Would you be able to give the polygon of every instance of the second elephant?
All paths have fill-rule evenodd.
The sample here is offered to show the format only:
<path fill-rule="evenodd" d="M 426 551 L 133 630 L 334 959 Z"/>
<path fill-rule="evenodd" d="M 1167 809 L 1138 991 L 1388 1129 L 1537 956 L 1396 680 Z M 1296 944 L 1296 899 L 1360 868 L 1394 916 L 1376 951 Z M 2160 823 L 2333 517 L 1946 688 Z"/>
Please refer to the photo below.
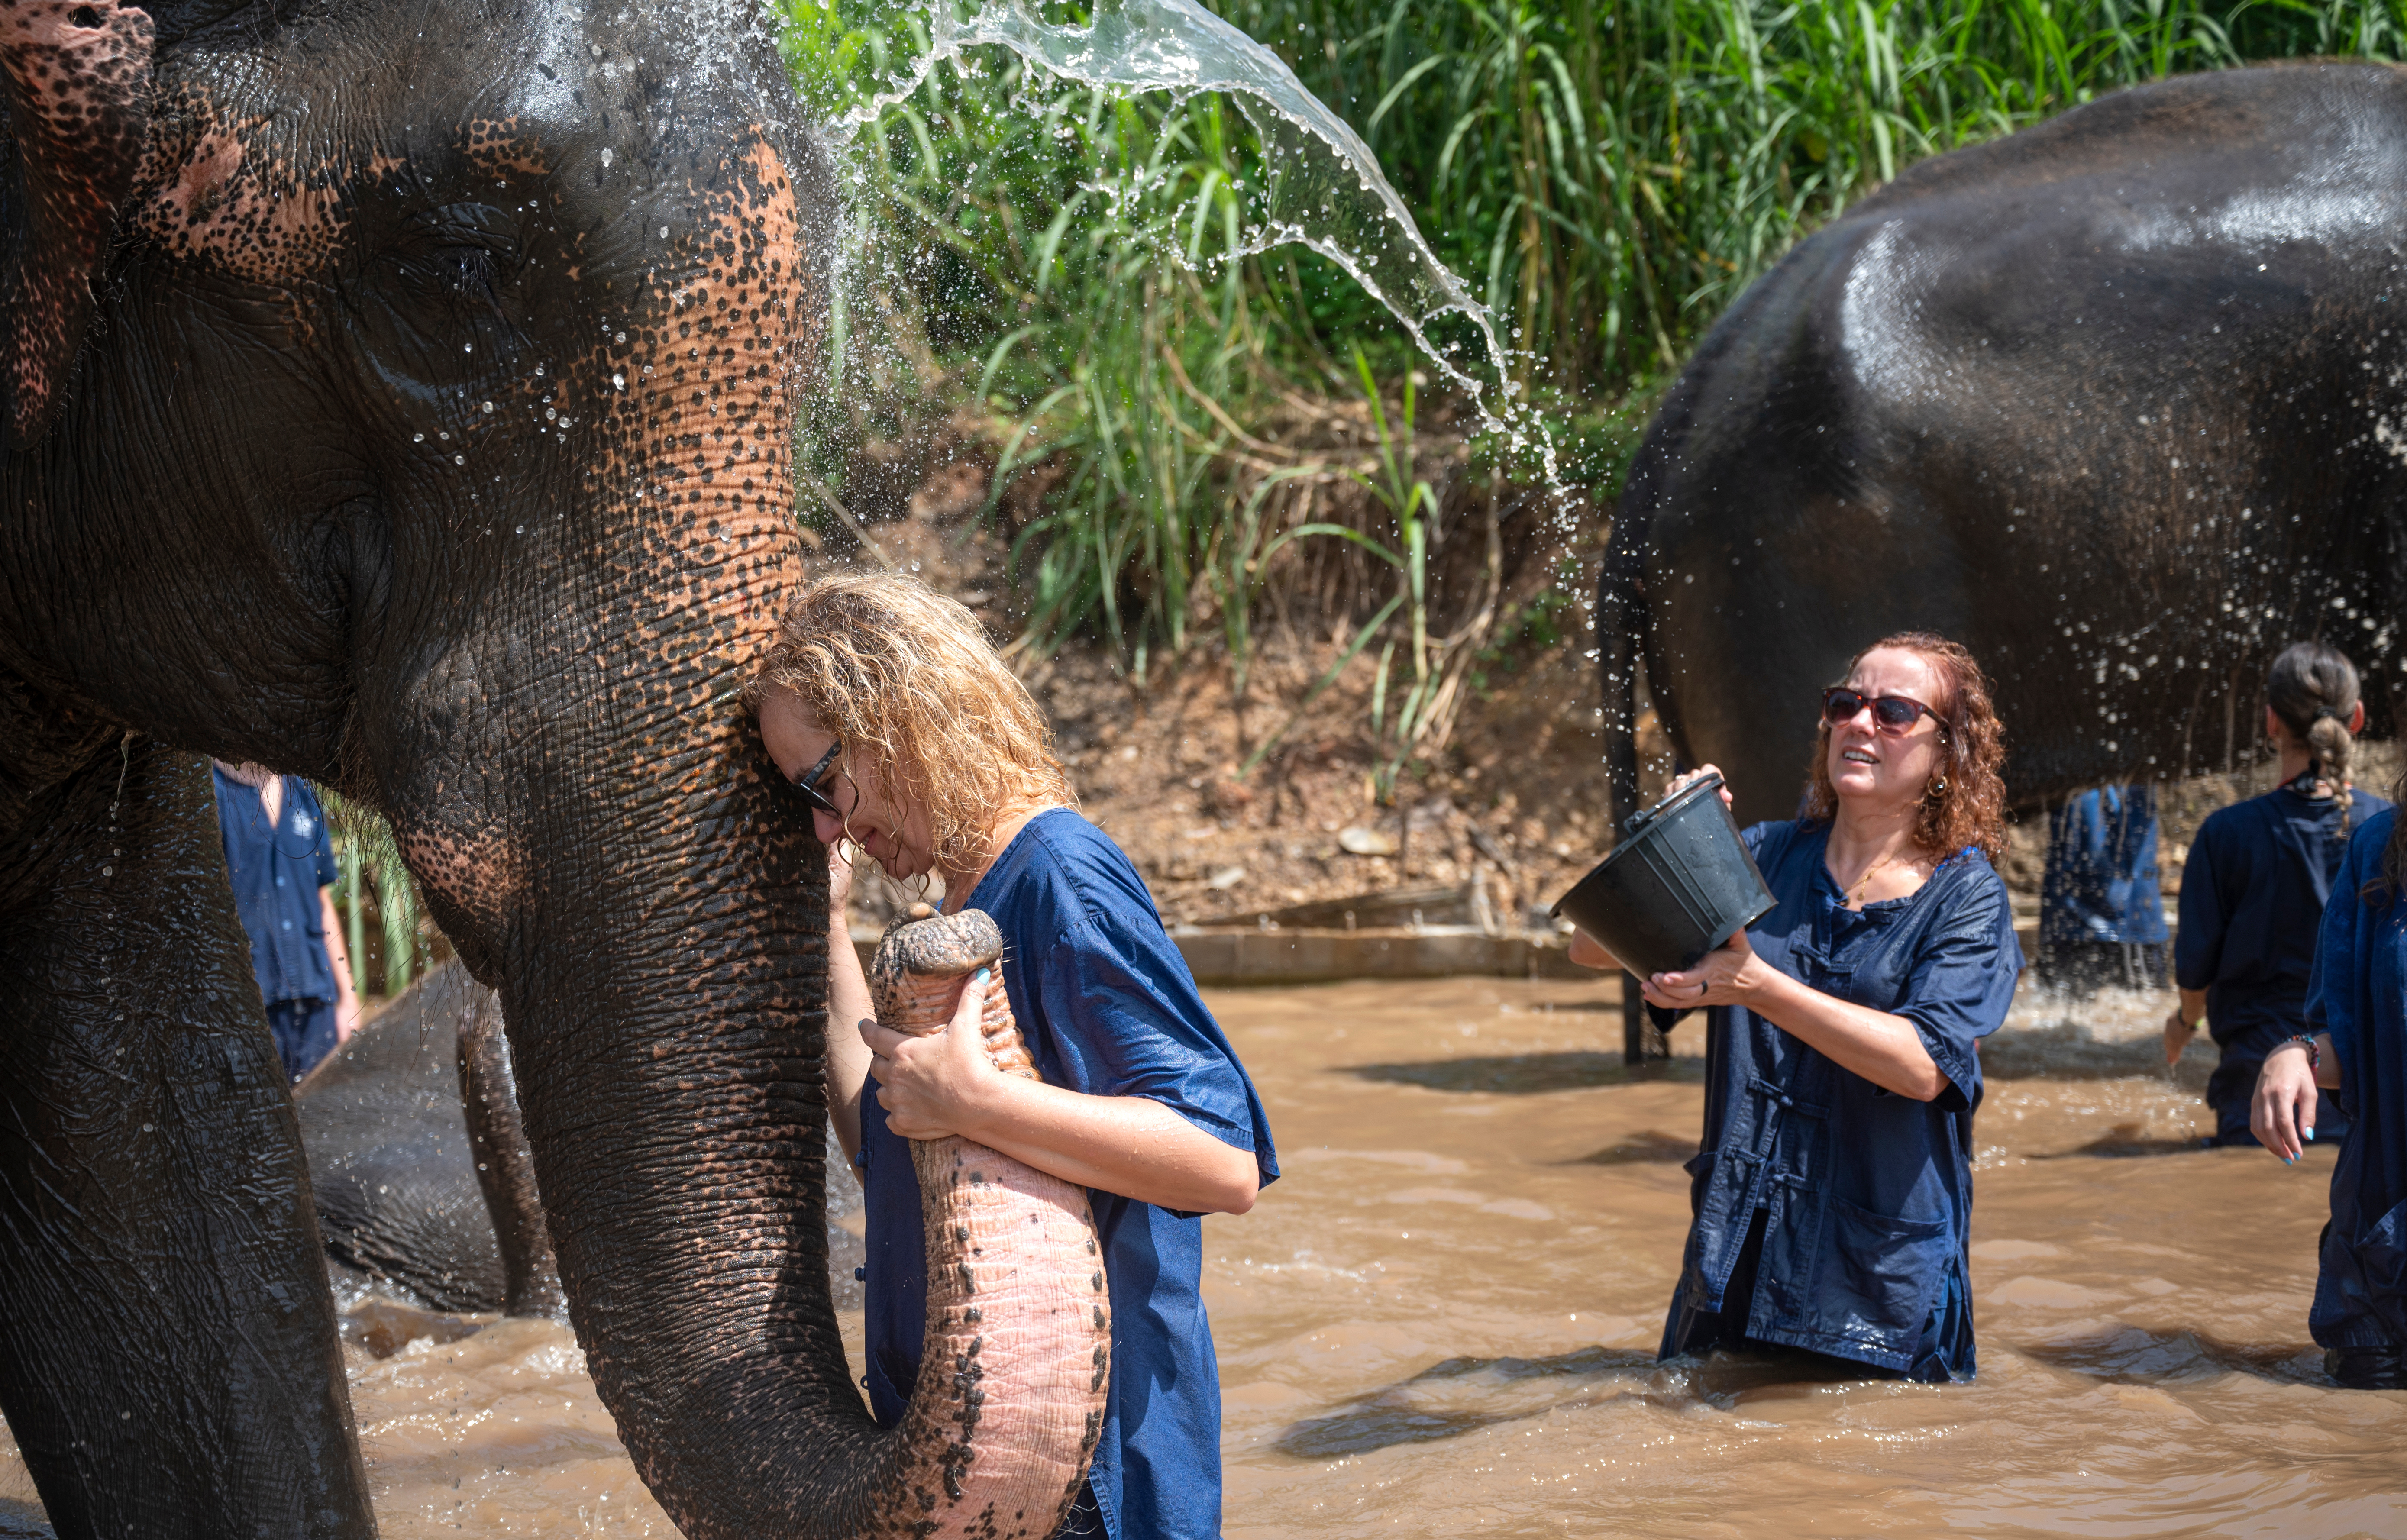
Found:
<path fill-rule="evenodd" d="M 434 969 L 378 1011 L 296 1090 L 296 1104 L 320 1229 L 335 1275 L 379 1282 L 429 1307 L 445 1311 L 564 1318 L 557 1272 L 520 1118 L 498 1000 L 454 961 Z M 847 1225 L 862 1206 L 857 1185 L 838 1180 L 828 1192 L 829 1280 L 837 1308 L 859 1308 L 862 1242 Z"/>

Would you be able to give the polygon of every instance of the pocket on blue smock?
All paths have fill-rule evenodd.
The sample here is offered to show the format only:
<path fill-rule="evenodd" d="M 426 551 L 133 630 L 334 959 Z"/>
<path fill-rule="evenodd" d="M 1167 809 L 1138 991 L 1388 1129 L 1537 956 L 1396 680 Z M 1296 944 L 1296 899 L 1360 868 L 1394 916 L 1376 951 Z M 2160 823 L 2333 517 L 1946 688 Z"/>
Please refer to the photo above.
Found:
<path fill-rule="evenodd" d="M 1927 1321 L 1956 1246 L 1947 1219 L 1919 1220 L 1879 1215 L 1833 1197 L 1827 1199 L 1830 1227 L 1815 1313 L 1823 1331 L 1899 1355 L 1912 1352 Z"/>

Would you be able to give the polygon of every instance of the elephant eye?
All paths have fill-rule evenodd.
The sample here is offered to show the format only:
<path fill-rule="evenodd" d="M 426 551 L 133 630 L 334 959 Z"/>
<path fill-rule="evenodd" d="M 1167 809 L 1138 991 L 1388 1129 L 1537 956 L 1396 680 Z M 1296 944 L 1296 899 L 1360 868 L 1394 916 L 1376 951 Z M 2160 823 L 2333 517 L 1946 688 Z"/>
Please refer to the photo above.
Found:
<path fill-rule="evenodd" d="M 413 287 L 434 292 L 456 303 L 470 316 L 502 318 L 499 271 L 492 253 L 480 246 L 446 244 L 413 253 L 403 264 L 404 274 Z"/>

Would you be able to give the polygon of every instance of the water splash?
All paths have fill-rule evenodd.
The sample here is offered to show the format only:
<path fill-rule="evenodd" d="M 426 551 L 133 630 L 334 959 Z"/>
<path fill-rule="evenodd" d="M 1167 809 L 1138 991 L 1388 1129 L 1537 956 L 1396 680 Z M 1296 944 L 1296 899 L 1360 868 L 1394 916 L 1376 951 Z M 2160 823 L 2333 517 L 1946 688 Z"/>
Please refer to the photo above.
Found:
<path fill-rule="evenodd" d="M 1254 222 L 1231 254 L 1258 255 L 1283 245 L 1301 245 L 1340 267 L 1401 322 L 1417 348 L 1471 403 L 1485 431 L 1499 434 L 1516 449 L 1538 453 L 1549 486 L 1561 489 L 1552 443 L 1510 376 L 1511 355 L 1489 311 L 1436 255 L 1360 135 L 1306 88 L 1275 52 L 1190 0 L 1099 0 L 1088 27 L 1047 23 L 1023 0 L 988 0 L 965 16 L 948 0 L 921 0 L 932 45 L 887 92 L 871 94 L 842 121 L 856 135 L 916 92 L 941 61 L 965 62 L 965 50 L 998 45 L 1056 78 L 1128 93 L 1164 92 L 1180 100 L 1201 93 L 1218 93 L 1235 102 L 1260 140 L 1269 185 L 1252 190 Z M 1460 359 L 1431 335 L 1447 316 L 1460 316 L 1474 329 L 1486 357 Z"/>

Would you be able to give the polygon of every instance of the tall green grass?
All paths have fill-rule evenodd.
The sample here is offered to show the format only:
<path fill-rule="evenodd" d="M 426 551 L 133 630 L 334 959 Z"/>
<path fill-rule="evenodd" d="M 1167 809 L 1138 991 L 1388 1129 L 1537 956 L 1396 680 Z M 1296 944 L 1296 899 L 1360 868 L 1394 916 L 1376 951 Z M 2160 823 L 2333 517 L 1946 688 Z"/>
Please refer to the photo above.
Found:
<path fill-rule="evenodd" d="M 837 333 L 856 381 L 880 349 L 919 360 L 883 412 L 964 408 L 991 426 L 996 509 L 1009 508 L 1024 642 L 1046 649 L 1085 627 L 1138 668 L 1209 635 L 1243 672 L 1260 596 L 1289 575 L 1354 563 L 1332 650 L 1383 611 L 1391 634 L 1355 648 L 1415 664 L 1403 705 L 1429 678 L 1427 580 L 1435 526 L 1416 544 L 1412 498 L 1382 494 L 1381 433 L 1332 443 L 1294 433 L 1300 397 L 1361 406 L 1360 354 L 1391 419 L 1413 362 L 1395 326 L 1332 265 L 1304 253 L 1239 256 L 1241 189 L 1261 177 L 1260 152 L 1239 116 L 1213 98 L 1131 100 L 1033 78 L 1016 59 L 940 67 L 860 135 L 851 162 L 859 262 Z M 1803 234 L 1916 159 L 2012 131 L 2106 92 L 2175 72 L 2310 54 L 2396 59 L 2407 52 L 2407 0 L 1207 0 L 1222 16 L 1275 50 L 1366 137 L 1431 242 L 1503 321 L 1524 386 L 1564 423 L 1641 408 L 1723 308 Z M 858 109 L 926 40 L 911 12 L 862 0 L 784 0 L 797 81 L 829 117 Z M 840 484 L 844 436 L 885 429 L 862 418 L 873 392 L 840 384 L 816 414 L 805 458 Z M 1604 496 L 1619 463 L 1602 456 L 1574 474 Z M 1371 489 L 1349 501 L 1328 493 L 1338 481 Z"/>

